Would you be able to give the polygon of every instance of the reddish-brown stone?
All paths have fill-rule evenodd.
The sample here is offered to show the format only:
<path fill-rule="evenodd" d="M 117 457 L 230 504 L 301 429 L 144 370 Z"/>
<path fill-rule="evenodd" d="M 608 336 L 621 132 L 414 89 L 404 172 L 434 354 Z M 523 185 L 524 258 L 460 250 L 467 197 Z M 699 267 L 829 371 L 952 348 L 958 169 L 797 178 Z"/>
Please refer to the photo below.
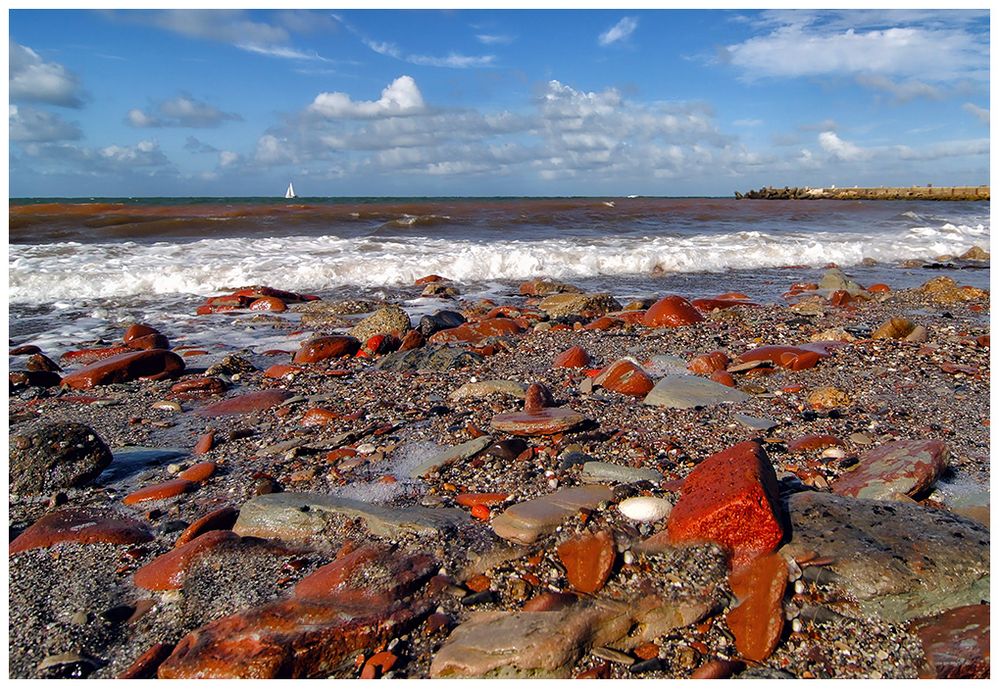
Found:
<path fill-rule="evenodd" d="M 729 387 L 736 387 L 736 382 L 732 375 L 726 371 L 715 371 L 710 376 L 710 380 Z"/>
<path fill-rule="evenodd" d="M 713 658 L 700 665 L 690 676 L 691 679 L 724 679 L 729 678 L 744 667 L 743 663 L 717 658 Z"/>
<path fill-rule="evenodd" d="M 371 607 L 384 607 L 408 594 L 436 571 L 435 562 L 430 555 L 422 554 L 399 557 L 384 547 L 371 544 L 364 544 L 315 571 L 298 582 L 294 589 L 294 596 L 300 599 L 321 601 L 360 608 Z"/>
<path fill-rule="evenodd" d="M 132 381 L 140 378 L 154 380 L 177 376 L 184 370 L 184 363 L 180 356 L 168 350 L 160 349 L 139 351 L 129 351 L 92 364 L 80 370 L 67 375 L 62 380 L 62 385 L 80 389 L 88 389 L 95 386 Z"/>
<path fill-rule="evenodd" d="M 399 347 L 399 351 L 408 351 L 422 347 L 425 343 L 425 339 L 422 333 L 417 330 L 409 330 L 403 337 Z"/>
<path fill-rule="evenodd" d="M 911 628 L 920 640 L 928 666 L 928 677 L 940 679 L 988 679 L 990 675 L 990 605 L 979 604 L 955 608 L 935 616 L 915 619 Z"/>
<path fill-rule="evenodd" d="M 488 337 L 506 336 L 522 332 L 524 328 L 512 319 L 502 318 L 494 318 L 492 319 L 485 319 L 476 323 L 466 323 L 456 327 L 438 331 L 429 337 L 429 342 L 433 343 L 464 342 L 477 343 Z"/>
<path fill-rule="evenodd" d="M 431 283 L 442 281 L 446 280 L 446 278 L 435 274 L 431 274 L 417 279 L 415 281 L 415 285 L 425 285 Z"/>
<path fill-rule="evenodd" d="M 535 411 L 515 412 L 495 415 L 491 421 L 491 426 L 499 430 L 515 435 L 523 436 L 544 435 L 553 435 L 571 430 L 585 421 L 585 416 L 565 407 L 551 407 Z"/>
<path fill-rule="evenodd" d="M 212 376 L 207 377 L 201 377 L 189 378 L 179 381 L 171 386 L 171 392 L 184 393 L 201 392 L 213 394 L 219 394 L 225 391 L 228 386 L 222 379 Z"/>
<path fill-rule="evenodd" d="M 30 355 L 42 353 L 42 349 L 35 345 L 28 344 L 15 347 L 8 351 L 11 356 Z"/>
<path fill-rule="evenodd" d="M 483 505 L 490 506 L 502 503 L 509 497 L 509 493 L 495 492 L 489 493 L 463 493 L 455 495 L 455 500 L 457 504 L 470 508 L 476 505 Z"/>
<path fill-rule="evenodd" d="M 156 643 L 140 656 L 125 670 L 118 675 L 117 679 L 155 679 L 158 667 L 170 655 L 174 648 L 173 644 Z"/>
<path fill-rule="evenodd" d="M 215 442 L 215 437 L 214 432 L 210 431 L 201 436 L 193 448 L 192 454 L 196 456 L 206 454 L 213 449 Z"/>
<path fill-rule="evenodd" d="M 794 453 L 805 452 L 835 446 L 843 446 L 844 444 L 841 440 L 831 435 L 811 434 L 802 436 L 788 442 L 787 447 L 788 451 Z"/>
<path fill-rule="evenodd" d="M 732 553 L 733 568 L 737 568 L 750 562 L 754 557 L 771 552 L 781 542 L 783 531 L 777 509 L 778 487 L 773 468 L 760 445 L 751 440 L 733 446 L 704 460 L 684 480 L 680 497 L 670 514 L 667 529 L 670 541 L 674 543 L 708 541 L 717 543 Z"/>
<path fill-rule="evenodd" d="M 304 370 L 303 367 L 289 364 L 274 364 L 264 371 L 264 377 L 275 379 L 279 379 L 291 374 L 295 374 Z"/>
<path fill-rule="evenodd" d="M 669 295 L 654 303 L 645 313 L 642 320 L 643 324 L 649 327 L 678 327 L 693 324 L 704 320 L 704 318 L 690 302 L 682 297 L 674 295 Z"/>
<path fill-rule="evenodd" d="M 64 364 L 79 364 L 84 365 L 91 364 L 95 362 L 103 361 L 116 356 L 133 352 L 134 350 L 124 345 L 116 345 L 116 346 L 68 351 L 60 357 L 60 361 Z"/>
<path fill-rule="evenodd" d="M 834 493 L 856 498 L 878 500 L 890 499 L 893 494 L 898 493 L 913 496 L 923 493 L 935 482 L 948 465 L 950 457 L 950 451 L 946 443 L 938 440 L 902 440 L 883 444 L 863 454 L 856 465 L 844 473 L 832 484 L 831 489 Z"/>
<path fill-rule="evenodd" d="M 215 530 L 206 532 L 181 546 L 167 552 L 136 571 L 133 576 L 134 584 L 139 588 L 150 590 L 175 590 L 181 588 L 187 571 L 194 561 L 204 553 L 231 544 L 237 543 L 242 539 L 232 531 Z"/>
<path fill-rule="evenodd" d="M 544 612 L 558 610 L 569 606 L 576 602 L 577 597 L 570 593 L 558 593 L 551 591 L 542 591 L 542 592 L 525 602 L 522 608 L 523 611 L 530 612 Z"/>
<path fill-rule="evenodd" d="M 191 490 L 196 486 L 195 482 L 181 478 L 145 487 L 129 494 L 123 500 L 124 504 L 133 504 L 146 501 L 164 499 L 176 496 Z"/>
<path fill-rule="evenodd" d="M 709 375 L 720 370 L 724 371 L 729 365 L 729 357 L 723 352 L 717 350 L 709 353 L 700 355 L 693 358 L 688 364 L 687 368 L 697 374 Z"/>
<path fill-rule="evenodd" d="M 624 321 L 618 318 L 607 315 L 604 315 L 588 323 L 581 328 L 584 330 L 607 330 L 624 326 Z"/>
<path fill-rule="evenodd" d="M 304 341 L 292 359 L 294 364 L 305 364 L 314 363 L 328 359 L 355 355 L 360 347 L 360 342 L 355 338 L 348 336 L 341 335 L 337 336 L 323 336 Z"/>
<path fill-rule="evenodd" d="M 181 546 L 201 535 L 210 531 L 225 530 L 231 529 L 238 517 L 240 511 L 230 506 L 225 506 L 209 513 L 191 523 L 181 534 L 175 542 L 175 547 Z"/>
<path fill-rule="evenodd" d="M 373 655 L 372 657 L 368 659 L 362 669 L 360 679 L 377 679 L 390 670 L 395 664 L 398 659 L 397 656 L 387 651 L 383 651 Z"/>
<path fill-rule="evenodd" d="M 592 594 L 601 589 L 608 580 L 615 562 L 615 541 L 610 532 L 601 531 L 597 533 L 586 533 L 575 536 L 557 547 L 557 553 L 566 570 L 567 579 L 573 588 L 583 593 Z"/>
<path fill-rule="evenodd" d="M 606 367 L 594 381 L 595 385 L 623 394 L 635 397 L 644 397 L 654 386 L 652 379 L 638 366 L 630 361 L 622 359 L 617 361 Z"/>
<path fill-rule="evenodd" d="M 169 341 L 165 336 L 159 333 L 153 333 L 141 337 L 137 337 L 128 342 L 126 346 L 133 350 L 169 349 Z"/>
<path fill-rule="evenodd" d="M 840 307 L 848 306 L 858 299 L 845 290 L 835 290 L 830 296 L 830 301 L 832 305 Z"/>
<path fill-rule="evenodd" d="M 136 323 L 130 326 L 125 330 L 122 340 L 126 345 L 138 338 L 144 337 L 149 335 L 160 334 L 158 330 L 148 325 Z"/>
<path fill-rule="evenodd" d="M 283 312 L 287 310 L 287 306 L 284 301 L 276 297 L 261 297 L 250 303 L 248 308 L 251 310 L 260 311 Z"/>
<path fill-rule="evenodd" d="M 216 470 L 217 466 L 215 462 L 209 461 L 195 464 L 178 474 L 178 478 L 194 482 L 202 482 L 213 476 Z"/>
<path fill-rule="evenodd" d="M 324 426 L 336 420 L 342 418 L 340 414 L 327 409 L 317 407 L 308 410 L 303 416 L 300 425 L 305 426 Z"/>
<path fill-rule="evenodd" d="M 867 290 L 871 293 L 887 293 L 891 291 L 891 289 L 888 285 L 881 283 L 877 283 L 868 287 Z"/>
<path fill-rule="evenodd" d="M 739 306 L 759 307 L 759 304 L 740 299 L 708 298 L 699 298 L 691 300 L 691 305 L 702 311 L 723 310 Z"/>
<path fill-rule="evenodd" d="M 558 368 L 582 368 L 587 366 L 591 363 L 591 358 L 587 352 L 580 346 L 573 346 L 556 356 L 553 362 L 553 367 Z"/>
<path fill-rule="evenodd" d="M 726 615 L 727 624 L 734 637 L 736 648 L 744 658 L 761 663 L 772 654 L 780 639 L 784 624 L 783 599 L 788 579 L 788 567 L 783 556 L 773 553 L 755 559 L 745 567 L 732 573 L 729 579 L 730 585 L 740 604 Z"/>
<path fill-rule="evenodd" d="M 276 389 L 267 389 L 253 392 L 219 401 L 201 409 L 197 413 L 202 416 L 211 417 L 246 414 L 271 409 L 292 396 L 292 394 L 284 390 Z"/>
<path fill-rule="evenodd" d="M 536 412 L 555 404 L 550 391 L 544 385 L 537 383 L 532 383 L 527 389 L 525 393 L 523 409 L 527 412 Z"/>
<path fill-rule="evenodd" d="M 811 343 L 803 346 L 769 345 L 756 348 L 743 353 L 736 359 L 740 364 L 752 361 L 770 361 L 776 365 L 793 370 L 802 370 L 816 365 L 820 359 L 829 356 L 825 343 Z"/>
<path fill-rule="evenodd" d="M 92 508 L 68 508 L 44 515 L 9 543 L 9 555 L 31 549 L 44 548 L 62 542 L 127 544 L 142 543 L 152 540 L 153 536 L 142 523 L 111 513 Z"/>
<path fill-rule="evenodd" d="M 288 303 L 292 303 L 315 300 L 319 298 L 309 295 L 305 295 L 278 289 L 267 286 L 257 286 L 239 289 L 232 295 L 239 298 L 247 298 L 254 300 L 267 297 L 276 298 Z"/>
<path fill-rule="evenodd" d="M 737 292 L 726 292 L 728 293 L 721 294 L 714 298 L 721 300 L 748 300 L 751 298 L 749 296 L 743 293 Z"/>

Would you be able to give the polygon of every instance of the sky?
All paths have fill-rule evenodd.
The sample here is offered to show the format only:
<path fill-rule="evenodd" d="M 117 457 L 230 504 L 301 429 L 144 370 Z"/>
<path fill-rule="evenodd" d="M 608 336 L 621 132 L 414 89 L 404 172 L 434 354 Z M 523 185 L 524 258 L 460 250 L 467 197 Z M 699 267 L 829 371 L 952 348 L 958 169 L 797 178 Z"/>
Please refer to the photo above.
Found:
<path fill-rule="evenodd" d="M 882 186 L 989 184 L 989 13 L 985 10 L 319 10 L 11 10 L 9 14 L 9 196 L 280 196 L 291 180 L 300 196 L 730 195 L 736 191 L 772 186 Z"/>

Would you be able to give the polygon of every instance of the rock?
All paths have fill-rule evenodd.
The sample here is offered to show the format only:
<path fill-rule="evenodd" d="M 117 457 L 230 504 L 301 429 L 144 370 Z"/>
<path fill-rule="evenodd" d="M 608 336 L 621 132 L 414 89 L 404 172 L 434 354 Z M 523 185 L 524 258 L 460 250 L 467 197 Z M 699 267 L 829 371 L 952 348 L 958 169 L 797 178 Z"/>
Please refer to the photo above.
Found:
<path fill-rule="evenodd" d="M 824 386 L 811 391 L 807 397 L 807 402 L 816 409 L 831 409 L 847 407 L 851 404 L 850 397 L 843 391 L 831 386 Z"/>
<path fill-rule="evenodd" d="M 667 530 L 670 543 L 714 542 L 731 552 L 734 569 L 747 564 L 756 557 L 773 551 L 783 538 L 784 530 L 781 523 L 777 481 L 769 460 L 760 445 L 751 440 L 733 446 L 702 461 L 685 479 L 681 489 L 681 495 L 670 515 Z"/>
<path fill-rule="evenodd" d="M 454 342 L 479 343 L 489 337 L 501 337 L 521 333 L 525 329 L 515 321 L 507 318 L 491 318 L 472 323 L 466 323 L 454 328 L 440 330 L 429 337 L 428 341 L 435 344 Z"/>
<path fill-rule="evenodd" d="M 423 461 L 410 471 L 410 477 L 414 479 L 420 478 L 431 472 L 460 460 L 468 459 L 481 452 L 493 442 L 492 436 L 484 435 L 450 448 Z"/>
<path fill-rule="evenodd" d="M 152 349 L 140 351 L 131 351 L 111 357 L 89 365 L 84 368 L 66 375 L 62 380 L 62 385 L 78 389 L 88 389 L 95 386 L 134 381 L 138 379 L 157 380 L 176 376 L 183 372 L 185 366 L 182 358 L 173 352 L 163 349 Z"/>
<path fill-rule="evenodd" d="M 267 311 L 277 313 L 286 311 L 287 307 L 286 302 L 277 297 L 269 297 L 265 296 L 257 299 L 251 302 L 248 307 L 251 311 Z"/>
<path fill-rule="evenodd" d="M 822 567 L 832 576 L 825 577 L 839 593 L 858 600 L 861 615 L 873 615 L 891 621 L 901 621 L 939 613 L 954 607 L 976 604 L 989 599 L 989 531 L 987 527 L 945 511 L 906 503 L 863 500 L 816 492 L 800 492 L 790 496 L 787 503 L 792 539 L 780 550 L 786 558 L 799 559 L 818 553 L 833 562 Z"/>
<path fill-rule="evenodd" d="M 525 602 L 521 609 L 526 612 L 545 612 L 564 609 L 570 606 L 578 600 L 577 596 L 571 593 L 556 593 L 549 590 L 545 590 Z"/>
<path fill-rule="evenodd" d="M 175 542 L 175 548 L 184 545 L 199 536 L 210 531 L 223 530 L 230 530 L 236 522 L 239 511 L 230 505 L 212 511 L 191 523 L 181 534 Z"/>
<path fill-rule="evenodd" d="M 217 466 L 215 462 L 209 461 L 194 464 L 178 474 L 178 478 L 196 482 L 201 482 L 206 480 L 211 477 L 215 473 Z"/>
<path fill-rule="evenodd" d="M 605 315 L 593 320 L 582 327 L 583 330 L 608 330 L 621 327 L 624 325 L 624 321 L 618 318 L 615 318 L 609 315 Z"/>
<path fill-rule="evenodd" d="M 75 679 L 89 677 L 99 666 L 98 661 L 93 658 L 72 651 L 64 653 L 47 655 L 37 666 L 38 679 Z"/>
<path fill-rule="evenodd" d="M 896 493 L 901 493 L 912 497 L 927 491 L 948 465 L 951 453 L 944 442 L 936 440 L 904 440 L 887 443 L 869 451 L 860 457 L 858 463 L 840 476 L 831 486 L 832 492 L 842 495 L 873 500 L 886 500 Z"/>
<path fill-rule="evenodd" d="M 597 377 L 594 382 L 595 385 L 626 395 L 636 397 L 645 397 L 653 387 L 653 383 L 650 377 L 641 368 L 631 361 L 624 359 L 620 359 L 606 367 Z"/>
<path fill-rule="evenodd" d="M 735 380 L 729 372 L 725 371 L 716 371 L 711 374 L 709 379 L 714 382 L 727 387 L 735 388 L 736 384 Z"/>
<path fill-rule="evenodd" d="M 365 522 L 367 528 L 373 535 L 391 538 L 399 537 L 400 532 L 431 535 L 449 533 L 470 519 L 464 511 L 452 508 L 394 507 L 380 505 L 319 493 L 283 492 L 256 496 L 242 506 L 239 517 L 233 529 L 238 535 L 293 540 L 307 540 L 318 536 L 336 538 L 340 536 L 327 524 L 333 520 L 348 518 L 358 518 Z"/>
<path fill-rule="evenodd" d="M 38 387 L 49 388 L 59 386 L 62 380 L 60 376 L 55 372 L 43 371 L 11 371 L 9 374 L 9 388 L 11 392 L 28 387 Z"/>
<path fill-rule="evenodd" d="M 427 297 L 450 298 L 459 296 L 461 294 L 458 288 L 449 282 L 438 281 L 425 285 L 420 295 L 422 297 Z"/>
<path fill-rule="evenodd" d="M 196 487 L 196 483 L 182 478 L 176 479 L 144 487 L 129 494 L 122 500 L 124 504 L 129 505 L 152 500 L 161 500 L 176 496 L 192 490 Z"/>
<path fill-rule="evenodd" d="M 550 318 L 561 318 L 576 315 L 591 319 L 605 315 L 607 312 L 621 310 L 621 304 L 608 293 L 594 293 L 584 294 L 564 292 L 548 296 L 538 304 L 538 308 L 548 314 Z"/>
<path fill-rule="evenodd" d="M 67 508 L 46 514 L 26 529 L 9 544 L 9 555 L 28 550 L 38 548 L 46 548 L 60 542 L 130 544 L 147 542 L 153 539 L 152 534 L 142 523 L 111 512 L 93 508 Z"/>
<path fill-rule="evenodd" d="M 709 406 L 725 403 L 735 403 L 748 400 L 749 396 L 741 391 L 697 376 L 672 374 L 665 376 L 652 388 L 643 400 L 644 404 L 677 409 L 685 409 Z"/>
<path fill-rule="evenodd" d="M 473 366 L 483 361 L 483 357 L 477 353 L 447 346 L 437 346 L 405 351 L 398 351 L 386 355 L 373 367 L 380 370 L 397 371 L 434 371 L 441 372 Z"/>
<path fill-rule="evenodd" d="M 466 399 L 479 399 L 494 394 L 499 394 L 520 399 L 524 398 L 526 386 L 515 381 L 505 380 L 486 380 L 466 383 L 448 395 L 451 401 L 460 401 Z"/>
<path fill-rule="evenodd" d="M 547 279 L 537 278 L 532 280 L 521 283 L 519 287 L 519 294 L 527 296 L 545 296 L 560 293 L 582 293 L 581 289 L 570 284 Z"/>
<path fill-rule="evenodd" d="M 927 341 L 929 336 L 927 328 L 922 325 L 918 325 L 907 335 L 905 336 L 904 340 L 908 342 L 922 343 Z"/>
<path fill-rule="evenodd" d="M 204 553 L 238 544 L 241 538 L 231 531 L 216 530 L 207 532 L 180 546 L 156 558 L 151 562 L 137 570 L 133 576 L 134 583 L 138 588 L 158 591 L 182 589 L 184 578 L 188 570 L 197 558 L 203 557 Z"/>
<path fill-rule="evenodd" d="M 986 679 L 990 677 L 990 605 L 979 604 L 959 607 L 932 617 L 919 618 L 913 621 L 910 629 L 920 639 L 930 671 L 929 676 L 938 679 Z"/>
<path fill-rule="evenodd" d="M 269 410 L 293 396 L 290 392 L 280 389 L 265 389 L 226 399 L 204 407 L 196 412 L 199 416 L 210 417 L 240 415 Z"/>
<path fill-rule="evenodd" d="M 10 492 L 20 495 L 39 494 L 87 484 L 99 475 L 112 461 L 112 453 L 100 437 L 87 425 L 72 423 L 33 424 L 10 435 L 9 442 Z"/>
<path fill-rule="evenodd" d="M 796 371 L 814 367 L 821 359 L 827 357 L 829 353 L 823 343 L 810 343 L 802 346 L 769 345 L 756 348 L 748 351 L 737 357 L 737 362 L 744 363 L 759 361 L 769 361 L 784 368 Z"/>
<path fill-rule="evenodd" d="M 828 342 L 832 341 L 841 342 L 853 342 L 858 341 L 856 337 L 844 329 L 839 328 L 830 328 L 816 333 L 810 336 L 810 342 Z"/>
<path fill-rule="evenodd" d="M 643 317 L 642 324 L 648 327 L 678 327 L 693 324 L 704 320 L 704 318 L 690 302 L 682 297 L 673 295 L 668 295 L 650 306 Z"/>
<path fill-rule="evenodd" d="M 762 662 L 771 655 L 779 643 L 784 625 L 783 599 L 788 580 L 788 566 L 781 554 L 774 553 L 756 558 L 745 568 L 730 575 L 729 583 L 740 604 L 726 615 L 726 622 L 734 637 L 736 647 L 742 657 L 757 662 Z"/>
<path fill-rule="evenodd" d="M 857 295 L 866 291 L 859 284 L 847 278 L 843 271 L 838 268 L 832 268 L 825 273 L 819 283 L 819 289 L 832 291 L 845 291 L 852 295 Z"/>
<path fill-rule="evenodd" d="M 652 483 L 659 483 L 664 478 L 660 472 L 652 469 L 623 466 L 606 462 L 596 461 L 586 461 L 583 465 L 581 471 L 581 480 L 586 482 L 609 483 L 632 483 L 642 481 L 648 481 Z"/>
<path fill-rule="evenodd" d="M 64 364 L 78 364 L 85 365 L 104 360 L 118 355 L 130 353 L 134 350 L 124 345 L 116 345 L 116 346 L 69 351 L 65 353 L 60 357 L 60 361 Z"/>
<path fill-rule="evenodd" d="M 734 420 L 753 430 L 766 431 L 774 428 L 778 423 L 772 419 L 755 417 L 737 413 L 732 415 Z"/>
<path fill-rule="evenodd" d="M 672 503 L 666 499 L 650 496 L 635 496 L 623 500 L 618 506 L 619 511 L 626 517 L 634 521 L 643 522 L 653 522 L 667 517 L 672 509 Z"/>
<path fill-rule="evenodd" d="M 941 276 L 930 280 L 920 287 L 917 292 L 926 295 L 934 302 L 940 304 L 953 304 L 959 302 L 985 298 L 989 295 L 987 291 L 969 287 L 959 287 L 952 278 Z"/>
<path fill-rule="evenodd" d="M 700 311 L 709 312 L 716 310 L 723 310 L 740 306 L 759 307 L 759 304 L 742 299 L 714 298 L 697 298 L 690 301 L 690 304 Z"/>
<path fill-rule="evenodd" d="M 117 675 L 117 679 L 155 679 L 159 665 L 171 654 L 174 648 L 174 644 L 156 643 L 148 649 L 125 670 Z"/>
<path fill-rule="evenodd" d="M 168 339 L 160 333 L 155 333 L 141 337 L 137 337 L 126 344 L 131 350 L 169 349 L 170 345 Z"/>
<path fill-rule="evenodd" d="M 595 593 L 602 588 L 610 576 L 616 559 L 615 540 L 611 533 L 606 530 L 595 533 L 585 533 L 576 535 L 557 546 L 557 555 L 565 568 L 568 582 L 577 591 L 589 594 Z"/>
<path fill-rule="evenodd" d="M 583 368 L 589 366 L 591 362 L 591 357 L 581 346 L 573 346 L 556 356 L 552 363 L 553 368 Z"/>
<path fill-rule="evenodd" d="M 990 254 L 986 251 L 977 245 L 974 245 L 964 253 L 958 257 L 963 260 L 988 261 L 990 260 Z"/>
<path fill-rule="evenodd" d="M 382 308 L 363 320 L 349 331 L 349 335 L 361 342 L 365 342 L 370 338 L 377 335 L 395 335 L 401 338 L 411 327 L 411 322 L 409 317 L 403 309 L 398 306 L 390 305 Z"/>
<path fill-rule="evenodd" d="M 609 486 L 596 484 L 585 486 L 567 488 L 511 506 L 493 520 L 491 525 L 495 533 L 502 538 L 523 545 L 530 545 L 543 535 L 552 532 L 567 518 L 575 514 L 582 509 L 592 509 L 602 502 L 613 500 L 614 494 Z"/>
<path fill-rule="evenodd" d="M 505 413 L 495 415 L 491 421 L 491 426 L 500 431 L 520 436 L 553 435 L 569 431 L 586 421 L 585 416 L 566 407 L 550 407 L 530 412 L 526 411 Z"/>
<path fill-rule="evenodd" d="M 815 434 L 801 436 L 787 443 L 787 450 L 792 453 L 799 453 L 811 451 L 834 446 L 843 447 L 844 443 L 833 435 Z"/>
<path fill-rule="evenodd" d="M 366 543 L 316 570 L 299 581 L 294 588 L 294 596 L 299 599 L 323 601 L 350 607 L 384 608 L 417 588 L 419 583 L 426 580 L 437 571 L 438 566 L 433 557 L 426 554 L 403 556 L 383 546 Z M 359 587 L 361 581 L 371 585 Z"/>
<path fill-rule="evenodd" d="M 871 339 L 904 339 L 914 330 L 916 326 L 913 322 L 903 318 L 891 318 L 880 325 L 872 334 Z"/>
<path fill-rule="evenodd" d="M 222 359 L 208 367 L 205 372 L 205 375 L 210 377 L 219 375 L 232 376 L 241 375 L 245 373 L 253 373 L 258 369 L 245 357 L 238 354 L 227 354 Z"/>
<path fill-rule="evenodd" d="M 328 359 L 354 356 L 360 347 L 360 341 L 354 337 L 346 336 L 323 336 L 310 339 L 303 342 L 293 358 L 293 364 L 307 364 L 314 363 Z"/>
<path fill-rule="evenodd" d="M 197 376 L 199 377 L 186 378 L 179 381 L 171 386 L 171 391 L 177 393 L 193 393 L 220 394 L 226 391 L 229 387 L 227 383 L 220 378 L 213 376 Z"/>
<path fill-rule="evenodd" d="M 417 329 L 425 338 L 429 337 L 439 331 L 458 327 L 466 322 L 465 316 L 457 312 L 448 310 L 443 310 L 430 315 L 423 316 L 420 320 Z"/>
<path fill-rule="evenodd" d="M 694 357 L 687 365 L 687 369 L 697 374 L 710 375 L 717 371 L 725 371 L 729 364 L 729 357 L 723 352 L 717 350 L 712 352 Z"/>

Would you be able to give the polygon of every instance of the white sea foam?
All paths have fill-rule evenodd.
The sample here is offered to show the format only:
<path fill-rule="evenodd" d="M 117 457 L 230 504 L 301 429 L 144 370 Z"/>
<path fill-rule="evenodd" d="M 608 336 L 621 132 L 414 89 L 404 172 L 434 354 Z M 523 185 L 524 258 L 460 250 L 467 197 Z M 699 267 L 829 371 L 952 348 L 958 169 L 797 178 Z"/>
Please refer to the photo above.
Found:
<path fill-rule="evenodd" d="M 206 239 L 189 243 L 143 243 L 10 245 L 9 250 L 9 299 L 11 303 L 78 303 L 81 299 L 180 294 L 206 295 L 249 284 L 267 284 L 284 289 L 309 292 L 342 286 L 404 285 L 433 272 L 457 281 L 512 280 L 541 275 L 562 279 L 649 274 L 654 271 L 689 273 L 802 265 L 819 266 L 831 262 L 850 267 L 867 257 L 890 263 L 909 258 L 928 259 L 944 254 L 959 254 L 975 244 L 989 250 L 989 226 L 944 223 L 938 226 L 922 225 L 895 232 L 742 232 L 666 237 L 606 236 L 600 239 L 567 238 L 534 241 L 510 240 L 489 242 L 397 237 L 336 238 L 300 236 L 256 239 L 236 238 Z"/>

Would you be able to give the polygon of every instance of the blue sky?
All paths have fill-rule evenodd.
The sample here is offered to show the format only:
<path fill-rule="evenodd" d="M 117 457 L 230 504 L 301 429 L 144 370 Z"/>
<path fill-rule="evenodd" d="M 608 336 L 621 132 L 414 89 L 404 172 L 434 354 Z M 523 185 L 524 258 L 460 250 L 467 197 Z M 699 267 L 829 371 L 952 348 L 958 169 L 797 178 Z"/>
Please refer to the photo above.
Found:
<path fill-rule="evenodd" d="M 176 196 L 278 195 L 291 180 L 301 196 L 460 195 L 724 195 L 761 186 L 974 184 L 989 183 L 989 17 L 986 11 L 651 10 L 453 11 L 419 10 L 182 10 L 157 11 L 10 10 L 10 196 Z"/>

